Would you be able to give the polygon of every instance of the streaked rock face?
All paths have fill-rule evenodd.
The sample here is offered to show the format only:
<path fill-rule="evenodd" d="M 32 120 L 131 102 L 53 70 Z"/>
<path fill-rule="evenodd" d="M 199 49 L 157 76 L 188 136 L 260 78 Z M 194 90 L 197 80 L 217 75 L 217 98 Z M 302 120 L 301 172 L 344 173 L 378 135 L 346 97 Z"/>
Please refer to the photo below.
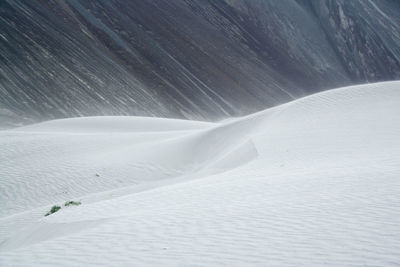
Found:
<path fill-rule="evenodd" d="M 365 82 L 400 79 L 400 2 L 393 0 L 366 1 L 326 0 L 174 0 L 102 0 L 64 0 L 42 1 L 2 0 L 0 4 L 0 126 L 64 117 L 95 115 L 136 115 L 178 117 L 212 120 L 249 113 L 324 89 Z"/>

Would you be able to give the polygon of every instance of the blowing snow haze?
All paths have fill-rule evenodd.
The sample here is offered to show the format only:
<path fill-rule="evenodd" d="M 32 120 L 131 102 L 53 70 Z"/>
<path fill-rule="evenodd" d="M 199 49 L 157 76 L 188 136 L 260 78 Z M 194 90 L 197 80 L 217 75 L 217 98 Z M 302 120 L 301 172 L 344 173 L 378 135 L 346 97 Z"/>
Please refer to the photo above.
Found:
<path fill-rule="evenodd" d="M 1 0 L 0 5 L 0 127 L 58 118 L 98 115 L 136 115 L 211 120 L 247 114 L 323 90 L 347 85 L 378 81 L 400 79 L 400 1 L 392 0 L 367 1 L 323 0 L 250 0 L 144 0 L 126 1 L 120 0 L 88 1 L 70 0 L 36 1 Z"/>

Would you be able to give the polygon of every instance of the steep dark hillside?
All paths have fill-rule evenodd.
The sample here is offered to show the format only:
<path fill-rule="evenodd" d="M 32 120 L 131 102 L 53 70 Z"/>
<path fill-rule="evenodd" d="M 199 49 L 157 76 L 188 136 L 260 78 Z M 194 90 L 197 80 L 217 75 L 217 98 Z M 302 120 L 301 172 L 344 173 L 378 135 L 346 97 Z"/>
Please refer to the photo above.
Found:
<path fill-rule="evenodd" d="M 0 126 L 66 117 L 94 115 L 142 115 L 212 120 L 249 113 L 321 90 L 358 83 L 400 79 L 400 2 L 395 0 L 356 1 L 336 0 L 132 0 L 0 0 Z"/>

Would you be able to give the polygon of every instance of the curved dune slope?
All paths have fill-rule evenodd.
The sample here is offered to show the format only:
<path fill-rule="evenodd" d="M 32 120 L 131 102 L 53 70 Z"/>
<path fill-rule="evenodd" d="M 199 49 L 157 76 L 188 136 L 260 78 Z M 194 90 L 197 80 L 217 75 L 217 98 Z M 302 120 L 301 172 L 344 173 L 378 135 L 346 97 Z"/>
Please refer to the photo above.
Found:
<path fill-rule="evenodd" d="M 69 266 L 189 265 L 290 265 L 358 265 L 391 266 L 400 262 L 400 149 L 400 82 L 387 82 L 342 88 L 317 94 L 248 116 L 218 123 L 131 117 L 102 117 L 59 120 L 0 132 L 0 266 L 50 265 Z M 80 200 L 82 205 L 75 207 L 65 207 L 51 216 L 43 217 L 53 204 L 61 204 L 69 200 Z"/>

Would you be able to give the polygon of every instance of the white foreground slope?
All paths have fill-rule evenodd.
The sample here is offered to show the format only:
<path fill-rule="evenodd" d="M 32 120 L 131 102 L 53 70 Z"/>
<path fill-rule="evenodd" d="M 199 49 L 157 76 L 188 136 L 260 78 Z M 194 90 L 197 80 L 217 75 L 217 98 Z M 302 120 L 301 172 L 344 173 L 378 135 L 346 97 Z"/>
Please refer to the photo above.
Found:
<path fill-rule="evenodd" d="M 134 118 L 89 118 L 54 121 L 0 133 L 0 266 L 25 266 L 46 265 L 69 266 L 224 265 L 233 266 L 264 265 L 281 266 L 340 265 L 397 266 L 400 262 L 400 81 L 342 88 L 318 94 L 249 116 L 221 124 L 213 124 L 173 120 Z M 42 217 L 52 204 L 60 204 L 70 199 L 83 201 L 81 206 L 62 209 L 51 216 Z"/>

